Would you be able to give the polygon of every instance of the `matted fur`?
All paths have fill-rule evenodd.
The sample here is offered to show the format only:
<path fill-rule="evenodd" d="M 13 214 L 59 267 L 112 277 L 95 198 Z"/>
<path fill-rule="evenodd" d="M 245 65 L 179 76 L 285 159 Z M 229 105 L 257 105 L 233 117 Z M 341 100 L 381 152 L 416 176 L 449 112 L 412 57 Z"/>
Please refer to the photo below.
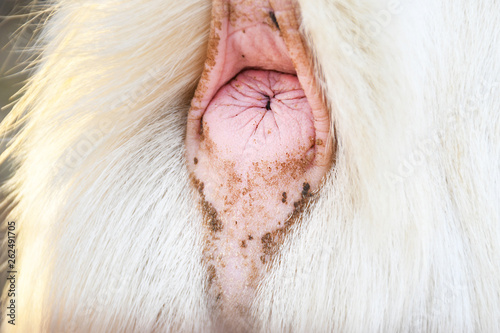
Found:
<path fill-rule="evenodd" d="M 500 3 L 493 1 L 395 1 L 301 0 L 302 31 L 314 56 L 318 77 L 330 107 L 337 143 L 336 161 L 318 197 L 289 238 L 259 289 L 250 326 L 261 332 L 500 332 L 500 27 Z M 184 130 L 188 106 L 203 66 L 210 19 L 210 1 L 60 1 L 53 3 L 53 12 L 40 37 L 43 52 L 26 92 L 2 127 L 4 132 L 22 124 L 23 128 L 5 155 L 17 162 L 17 171 L 5 188 L 16 205 L 8 218 L 17 222 L 18 269 L 16 326 L 8 325 L 3 317 L 3 331 L 36 332 L 147 332 L 151 331 L 210 332 L 213 328 L 204 293 L 205 270 L 201 267 L 202 227 L 184 161 Z"/>

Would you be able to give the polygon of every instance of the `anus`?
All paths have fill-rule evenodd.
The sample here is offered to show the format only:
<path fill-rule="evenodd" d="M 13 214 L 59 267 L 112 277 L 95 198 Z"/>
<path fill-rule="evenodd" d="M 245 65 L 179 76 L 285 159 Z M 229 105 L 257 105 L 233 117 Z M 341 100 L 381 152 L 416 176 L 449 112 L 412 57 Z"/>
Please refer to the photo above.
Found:
<path fill-rule="evenodd" d="M 38 9 L 48 14 L 36 39 L 36 68 L 9 116 L 0 124 L 3 136 L 15 135 L 1 158 L 13 164 L 13 177 L 1 186 L 7 196 L 1 213 L 16 224 L 16 297 L 4 290 L 2 307 L 15 303 L 15 326 L 2 317 L 2 332 L 500 332 L 500 163 L 499 100 L 500 4 L 493 2 L 453 1 L 353 1 L 231 0 L 149 1 L 132 0 L 122 4 L 106 1 L 78 3 L 57 1 Z"/>

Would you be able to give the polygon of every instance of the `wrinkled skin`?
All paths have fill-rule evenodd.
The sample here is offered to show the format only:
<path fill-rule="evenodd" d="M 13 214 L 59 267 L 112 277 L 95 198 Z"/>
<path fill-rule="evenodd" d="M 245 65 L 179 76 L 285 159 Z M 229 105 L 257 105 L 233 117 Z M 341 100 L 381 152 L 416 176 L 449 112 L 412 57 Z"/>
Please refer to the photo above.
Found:
<path fill-rule="evenodd" d="M 35 37 L 35 70 L 10 115 L 0 125 L 3 137 L 15 136 L 1 158 L 13 161 L 13 177 L 1 187 L 8 196 L 1 209 L 14 234 L 0 250 L 6 265 L 9 245 L 15 247 L 14 275 L 4 289 L 2 309 L 15 303 L 15 325 L 9 324 L 11 309 L 2 318 L 3 332 L 500 332 L 500 286 L 500 83 L 500 3 L 496 1 L 397 1 L 305 0 L 233 1 L 185 0 L 72 1 L 54 0 L 53 6 L 43 3 L 41 34 Z"/>

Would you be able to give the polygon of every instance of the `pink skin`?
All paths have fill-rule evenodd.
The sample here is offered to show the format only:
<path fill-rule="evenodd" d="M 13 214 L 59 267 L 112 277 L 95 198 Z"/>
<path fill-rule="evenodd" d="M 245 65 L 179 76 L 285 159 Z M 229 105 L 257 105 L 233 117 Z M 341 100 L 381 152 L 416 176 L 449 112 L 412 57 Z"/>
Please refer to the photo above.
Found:
<path fill-rule="evenodd" d="M 310 149 L 311 141 L 315 136 L 312 111 L 296 76 L 272 71 L 247 70 L 241 73 L 233 80 L 221 88 L 212 100 L 206 110 L 203 119 L 205 128 L 210 128 L 210 138 L 219 149 L 218 158 L 235 161 L 239 173 L 248 172 L 251 164 L 262 160 L 269 161 L 285 160 L 284 155 L 301 157 Z"/>
<path fill-rule="evenodd" d="M 318 188 L 331 163 L 332 145 L 328 112 L 314 83 L 313 72 L 300 36 L 294 8 L 288 1 L 233 1 L 216 0 L 213 7 L 213 17 L 206 65 L 189 111 L 186 143 L 188 167 L 200 192 L 201 205 L 207 225 L 206 246 L 204 257 L 209 273 L 209 295 L 225 322 L 232 316 L 244 316 L 251 304 L 258 284 L 286 232 L 297 219 L 301 208 Z"/>

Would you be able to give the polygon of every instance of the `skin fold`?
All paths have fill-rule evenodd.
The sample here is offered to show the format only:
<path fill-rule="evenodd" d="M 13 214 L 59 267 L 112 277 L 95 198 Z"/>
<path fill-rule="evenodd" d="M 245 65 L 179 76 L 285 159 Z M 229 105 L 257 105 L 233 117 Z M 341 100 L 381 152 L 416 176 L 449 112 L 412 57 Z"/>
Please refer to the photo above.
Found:
<path fill-rule="evenodd" d="M 5 242 L 0 249 L 4 282 L 12 274 L 3 291 L 1 332 L 500 332 L 500 101 L 498 92 L 500 72 L 500 3 L 493 1 L 393 1 L 309 0 L 287 1 L 129 0 L 125 2 L 52 0 L 34 3 L 29 17 L 41 16 L 29 53 L 33 69 L 10 114 L 0 125 L 1 136 L 10 140 L 0 159 L 12 167 L 12 177 L 2 185 Z M 15 263 L 8 269 L 8 231 L 14 232 Z M 10 304 L 14 304 L 15 325 L 10 324 Z"/>

